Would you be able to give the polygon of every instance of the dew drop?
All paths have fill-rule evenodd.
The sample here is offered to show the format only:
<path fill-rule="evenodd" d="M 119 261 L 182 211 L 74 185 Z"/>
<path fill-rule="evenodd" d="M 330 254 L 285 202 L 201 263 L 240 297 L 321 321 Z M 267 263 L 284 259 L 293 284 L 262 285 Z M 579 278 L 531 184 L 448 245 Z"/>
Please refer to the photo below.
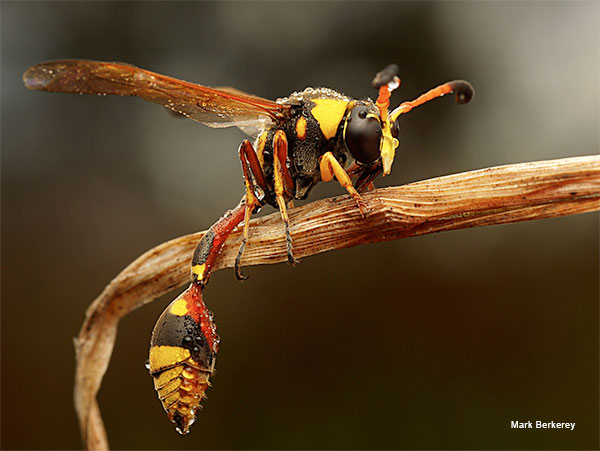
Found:
<path fill-rule="evenodd" d="M 254 191 L 255 196 L 259 198 L 265 197 L 264 196 L 264 192 L 261 188 L 257 186 Z"/>

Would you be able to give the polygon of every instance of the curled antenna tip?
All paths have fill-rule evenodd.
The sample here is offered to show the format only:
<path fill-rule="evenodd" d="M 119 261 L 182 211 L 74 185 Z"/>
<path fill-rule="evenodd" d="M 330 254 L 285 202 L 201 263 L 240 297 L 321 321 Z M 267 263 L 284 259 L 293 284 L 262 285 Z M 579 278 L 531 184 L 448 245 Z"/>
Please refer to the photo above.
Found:
<path fill-rule="evenodd" d="M 462 80 L 456 80 L 449 83 L 451 84 L 452 90 L 455 94 L 455 99 L 457 103 L 461 104 L 465 104 L 469 102 L 473 98 L 474 94 L 474 90 L 472 86 L 468 81 Z"/>
<path fill-rule="evenodd" d="M 373 88 L 377 89 L 391 82 L 398 73 L 399 69 L 398 65 L 394 64 L 389 64 L 391 65 L 386 66 L 382 71 L 378 72 L 372 81 L 371 84 Z"/>

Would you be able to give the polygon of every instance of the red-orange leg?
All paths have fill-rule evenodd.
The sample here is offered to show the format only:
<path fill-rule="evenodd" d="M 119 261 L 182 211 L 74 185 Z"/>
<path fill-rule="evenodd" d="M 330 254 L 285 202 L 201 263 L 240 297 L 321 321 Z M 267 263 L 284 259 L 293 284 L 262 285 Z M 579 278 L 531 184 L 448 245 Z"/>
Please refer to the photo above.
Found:
<path fill-rule="evenodd" d="M 365 168 L 362 173 L 358 174 L 354 182 L 354 186 L 359 193 L 361 193 L 365 191 L 374 189 L 373 180 L 380 175 L 382 171 L 381 165 L 370 168 Z"/>
<path fill-rule="evenodd" d="M 287 168 L 287 161 L 288 143 L 285 133 L 281 130 L 277 130 L 273 138 L 274 162 L 274 179 L 276 199 L 284 225 L 287 254 L 289 263 L 293 265 L 299 262 L 294 258 L 287 208 L 284 194 L 293 197 L 293 181 Z"/>
<path fill-rule="evenodd" d="M 255 209 L 261 205 L 255 194 L 255 184 L 268 196 L 268 189 L 261 166 L 255 151 L 250 141 L 244 140 L 240 146 L 239 150 L 239 154 L 242 166 L 246 192 L 245 197 L 246 205 L 244 217 L 244 221 L 242 241 L 235 262 L 235 272 L 237 280 L 244 280 L 248 278 L 241 273 L 240 262 L 248 239 L 249 225 L 250 218 Z"/>
<path fill-rule="evenodd" d="M 367 211 L 367 207 L 364 201 L 356 189 L 355 189 L 349 176 L 339 162 L 335 158 L 331 152 L 326 152 L 320 159 L 320 165 L 321 177 L 324 182 L 332 181 L 334 175 L 341 186 L 345 188 L 349 194 L 353 197 L 359 208 L 362 216 L 366 216 Z"/>
<path fill-rule="evenodd" d="M 294 188 L 294 183 L 287 167 L 288 149 L 288 144 L 286 134 L 281 130 L 277 130 L 274 136 L 273 144 L 275 156 L 278 156 L 277 161 L 274 162 L 276 169 L 275 173 L 280 173 L 283 184 L 283 191 L 290 196 L 293 196 Z"/>
<path fill-rule="evenodd" d="M 351 178 L 356 176 L 357 174 L 363 170 L 363 167 L 355 162 L 350 166 L 350 167 L 346 169 L 347 174 L 351 177 Z"/>

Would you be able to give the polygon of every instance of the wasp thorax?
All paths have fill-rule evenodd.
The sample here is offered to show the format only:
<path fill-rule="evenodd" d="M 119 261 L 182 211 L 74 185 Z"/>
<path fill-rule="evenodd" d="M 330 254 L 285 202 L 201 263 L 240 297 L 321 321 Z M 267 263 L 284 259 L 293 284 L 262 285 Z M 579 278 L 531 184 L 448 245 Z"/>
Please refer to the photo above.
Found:
<path fill-rule="evenodd" d="M 380 150 L 382 131 L 380 122 L 376 115 L 365 105 L 357 105 L 352 109 L 347 117 L 344 132 L 344 140 L 347 148 L 356 160 L 361 163 L 366 164 L 372 163 L 378 159 L 380 155 Z"/>

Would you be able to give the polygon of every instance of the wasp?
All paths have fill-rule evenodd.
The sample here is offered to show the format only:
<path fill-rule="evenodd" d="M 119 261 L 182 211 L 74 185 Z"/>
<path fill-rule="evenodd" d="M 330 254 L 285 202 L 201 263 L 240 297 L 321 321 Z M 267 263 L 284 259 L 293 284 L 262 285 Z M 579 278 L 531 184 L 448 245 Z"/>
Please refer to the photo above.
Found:
<path fill-rule="evenodd" d="M 238 149 L 246 192 L 238 206 L 229 211 L 210 228 L 200 241 L 193 255 L 191 268 L 192 280 L 191 285 L 167 307 L 159 318 L 152 333 L 148 366 L 159 398 L 170 419 L 182 435 L 188 433 L 210 382 L 220 341 L 212 315 L 204 303 L 202 293 L 229 234 L 242 222 L 242 241 L 235 263 L 235 276 L 241 280 L 240 260 L 247 242 L 250 216 L 267 204 L 279 209 L 283 223 L 288 260 L 295 265 L 288 212 L 293 199 L 305 199 L 317 183 L 335 178 L 354 200 L 363 216 L 367 215 L 368 208 L 360 193 L 373 187 L 372 181 L 381 174 L 389 175 L 399 141 L 399 116 L 437 97 L 454 93 L 458 104 L 469 103 L 475 92 L 467 81 L 457 80 L 444 83 L 413 100 L 404 102 L 389 112 L 391 92 L 400 86 L 397 65 L 390 65 L 376 75 L 371 84 L 379 92 L 375 102 L 370 99 L 357 100 L 328 88 L 307 88 L 275 101 L 265 99 L 228 88 L 213 88 L 183 81 L 126 64 L 85 60 L 62 60 L 42 63 L 28 69 L 22 77 L 26 87 L 33 90 L 85 94 L 135 96 L 160 105 L 210 127 L 238 127 L 255 139 L 244 139 Z"/>

